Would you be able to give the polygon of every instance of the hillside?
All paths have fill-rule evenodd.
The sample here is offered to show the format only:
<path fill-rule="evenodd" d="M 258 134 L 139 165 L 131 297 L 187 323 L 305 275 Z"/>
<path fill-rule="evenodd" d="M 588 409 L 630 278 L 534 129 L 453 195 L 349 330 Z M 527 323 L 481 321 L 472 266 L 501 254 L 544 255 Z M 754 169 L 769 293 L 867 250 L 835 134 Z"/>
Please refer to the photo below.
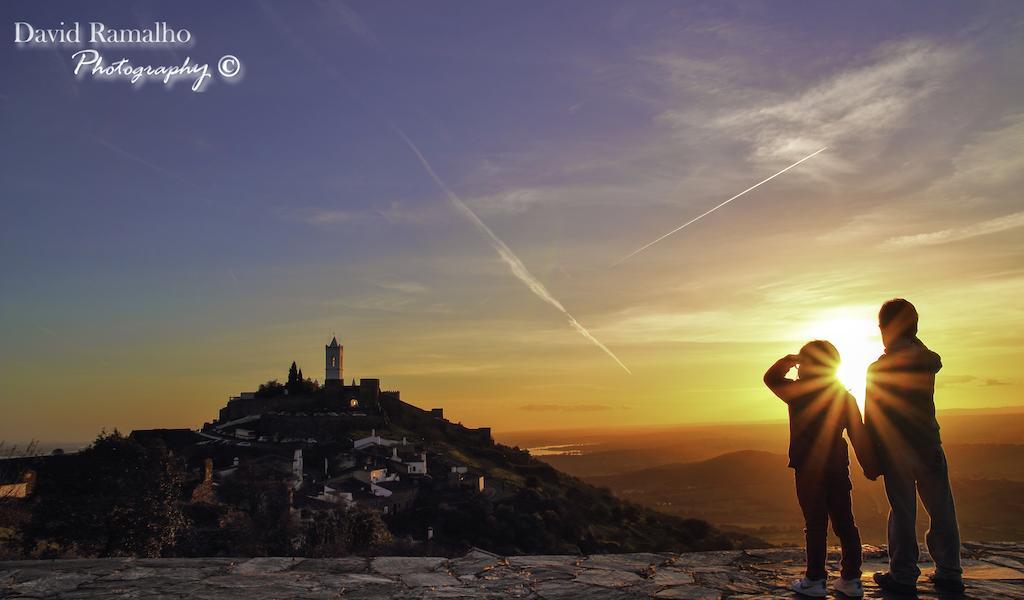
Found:
<path fill-rule="evenodd" d="M 395 399 L 382 399 L 382 407 L 388 416 L 389 430 L 393 436 L 416 436 L 437 453 L 485 474 L 490 493 L 471 495 L 421 494 L 414 508 L 387 520 L 395 535 L 414 534 L 431 524 L 437 539 L 449 544 L 471 546 L 508 554 L 528 553 L 676 551 L 759 546 L 763 543 L 750 536 L 722 533 L 705 522 L 682 515 L 668 515 L 616 497 L 612 493 L 561 472 L 521 450 L 493 443 L 478 433 L 431 417 L 429 413 Z"/>

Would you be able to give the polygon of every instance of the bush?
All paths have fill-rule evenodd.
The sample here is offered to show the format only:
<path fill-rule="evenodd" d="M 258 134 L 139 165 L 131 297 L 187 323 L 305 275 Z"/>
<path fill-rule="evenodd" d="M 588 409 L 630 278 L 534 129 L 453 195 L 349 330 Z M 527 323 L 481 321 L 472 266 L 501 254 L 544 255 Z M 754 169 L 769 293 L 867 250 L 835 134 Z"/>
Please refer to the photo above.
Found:
<path fill-rule="evenodd" d="M 48 556 L 130 556 L 157 557 L 174 546 L 177 537 L 186 524 L 178 505 L 183 474 L 178 462 L 162 447 L 145 447 L 116 432 L 109 434 L 102 433 L 91 446 L 82 452 L 53 461 L 38 480 L 30 521 L 25 528 L 22 543 L 27 554 L 41 553 Z"/>

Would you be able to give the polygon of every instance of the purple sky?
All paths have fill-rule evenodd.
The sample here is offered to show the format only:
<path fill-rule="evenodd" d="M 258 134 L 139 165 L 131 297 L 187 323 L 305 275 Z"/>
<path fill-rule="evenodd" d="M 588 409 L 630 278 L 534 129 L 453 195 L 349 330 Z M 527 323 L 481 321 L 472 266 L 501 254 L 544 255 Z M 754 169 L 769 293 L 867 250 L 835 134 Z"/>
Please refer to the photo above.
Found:
<path fill-rule="evenodd" d="M 1000 310 L 1024 285 L 1020 264 L 1024 6 L 1013 2 L 587 2 L 143 2 L 3 2 L 0 9 L 6 39 L 0 61 L 0 374 L 17 399 L 0 437 L 83 437 L 103 426 L 199 425 L 231 394 L 283 373 L 292 358 L 319 377 L 322 346 L 334 331 L 349 348 L 354 376 L 378 376 L 407 395 L 447 406 L 471 421 L 523 429 L 547 421 L 520 406 L 603 405 L 592 421 L 655 422 L 665 406 L 704 402 L 679 391 L 697 375 L 702 390 L 732 385 L 723 365 L 756 373 L 777 347 L 738 352 L 764 340 L 762 320 L 794 318 L 768 295 L 776 284 L 804 290 L 838 277 L 834 290 L 801 301 L 867 307 L 905 289 L 952 315 L 951 286 L 966 286 L 995 304 L 993 321 L 963 325 L 965 331 L 1020 332 L 1022 314 Z M 137 28 L 159 20 L 192 31 L 191 49 L 103 49 L 105 57 L 155 65 L 239 56 L 246 73 L 236 85 L 214 79 L 204 91 L 73 78 L 70 48 L 18 49 L 13 42 L 14 21 L 52 28 L 59 20 Z M 484 239 L 452 209 L 391 126 L 408 133 L 441 176 L 571 311 L 648 383 L 627 402 L 621 397 L 637 385 L 511 276 Z M 615 270 L 610 262 L 826 143 L 830 151 Z M 959 369 L 1018 386 L 1002 346 L 976 345 Z M 756 392 L 737 394 L 734 408 L 743 413 Z M 980 403 L 1008 403 L 1009 389 Z"/>

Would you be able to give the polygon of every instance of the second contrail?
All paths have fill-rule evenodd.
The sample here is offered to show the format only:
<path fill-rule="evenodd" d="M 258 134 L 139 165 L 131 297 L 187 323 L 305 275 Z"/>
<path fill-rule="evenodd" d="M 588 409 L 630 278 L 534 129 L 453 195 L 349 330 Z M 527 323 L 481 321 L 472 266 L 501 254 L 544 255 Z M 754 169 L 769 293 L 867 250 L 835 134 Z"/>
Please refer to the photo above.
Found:
<path fill-rule="evenodd" d="M 647 244 L 639 248 L 615 262 L 612 266 L 620 264 L 659 242 L 712 213 L 734 200 L 793 168 L 806 161 L 827 149 L 827 146 L 807 156 L 767 178 L 751 186 L 707 211 L 685 223 Z"/>
<path fill-rule="evenodd" d="M 479 230 L 484 236 L 517 278 L 523 282 L 535 295 L 561 312 L 568 320 L 570 326 L 612 358 L 622 369 L 631 374 L 630 370 L 613 352 L 597 339 L 565 309 L 565 308 L 527 268 L 512 251 L 439 177 L 417 146 L 398 127 L 393 128 L 416 156 L 427 173 L 438 187 L 443 191 L 451 204 Z"/>

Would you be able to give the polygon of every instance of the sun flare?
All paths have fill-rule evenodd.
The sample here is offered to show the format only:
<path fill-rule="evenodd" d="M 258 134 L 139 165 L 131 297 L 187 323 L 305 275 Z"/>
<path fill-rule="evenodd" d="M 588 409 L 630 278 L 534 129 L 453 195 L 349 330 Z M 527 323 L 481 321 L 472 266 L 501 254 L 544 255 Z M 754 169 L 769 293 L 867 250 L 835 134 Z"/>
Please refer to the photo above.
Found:
<path fill-rule="evenodd" d="M 850 391 L 863 412 L 867 368 L 881 353 L 883 349 L 876 324 L 871 319 L 841 318 L 831 318 L 814 322 L 803 332 L 805 340 L 818 339 L 826 340 L 832 343 L 840 353 L 841 361 L 837 373 L 839 379 L 843 386 Z"/>

